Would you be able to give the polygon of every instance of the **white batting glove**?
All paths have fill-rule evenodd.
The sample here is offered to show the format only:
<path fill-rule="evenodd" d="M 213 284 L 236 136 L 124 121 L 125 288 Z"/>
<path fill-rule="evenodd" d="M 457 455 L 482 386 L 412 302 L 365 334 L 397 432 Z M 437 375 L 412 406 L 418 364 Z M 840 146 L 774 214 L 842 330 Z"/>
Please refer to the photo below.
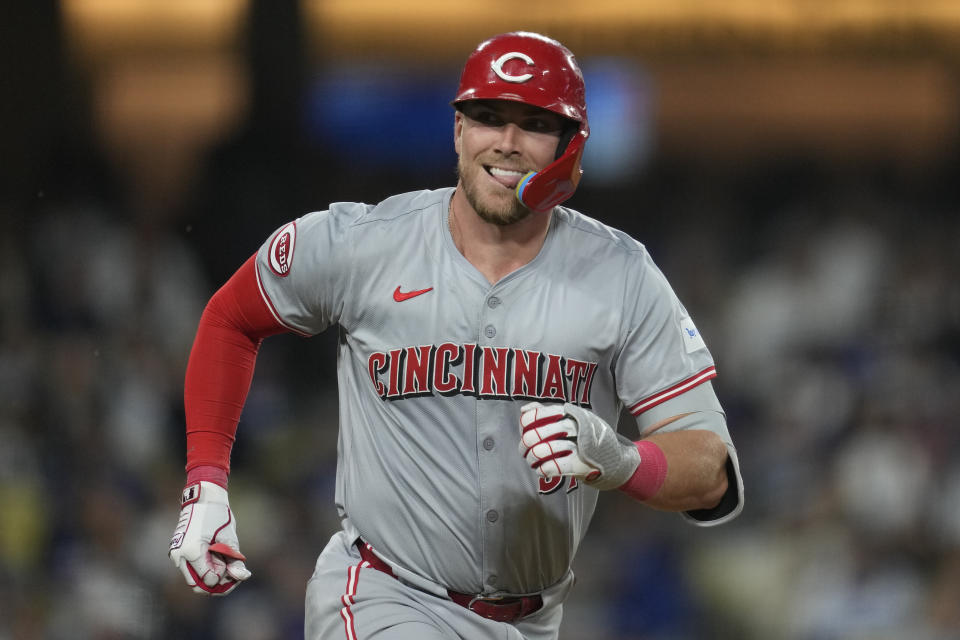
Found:
<path fill-rule="evenodd" d="M 178 567 L 193 591 L 210 595 L 225 595 L 233 590 L 238 584 L 252 575 L 244 564 L 245 558 L 240 552 L 236 529 L 236 521 L 229 506 L 227 490 L 214 483 L 201 480 L 186 487 L 183 491 L 179 521 L 172 537 L 168 554 L 174 565 Z"/>
<path fill-rule="evenodd" d="M 616 489 L 629 480 L 640 463 L 640 456 L 634 443 L 619 434 L 601 418 L 590 411 L 569 403 L 544 406 L 536 402 L 522 406 L 520 419 L 521 433 L 520 452 L 530 466 L 544 477 L 573 476 L 581 479 L 598 490 Z"/>

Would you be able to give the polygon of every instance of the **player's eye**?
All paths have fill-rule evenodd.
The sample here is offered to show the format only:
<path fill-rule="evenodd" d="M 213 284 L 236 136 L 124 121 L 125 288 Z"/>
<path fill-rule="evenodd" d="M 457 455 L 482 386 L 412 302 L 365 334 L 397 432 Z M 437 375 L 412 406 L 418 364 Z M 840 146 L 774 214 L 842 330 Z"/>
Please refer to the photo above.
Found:
<path fill-rule="evenodd" d="M 482 124 L 489 126 L 501 126 L 504 124 L 504 120 L 496 112 L 487 110 L 480 110 L 470 115 L 473 119 Z"/>
<path fill-rule="evenodd" d="M 538 117 L 526 118 L 521 124 L 522 128 L 527 131 L 538 133 L 559 135 L 563 129 L 564 123 L 558 118 L 536 116 Z"/>

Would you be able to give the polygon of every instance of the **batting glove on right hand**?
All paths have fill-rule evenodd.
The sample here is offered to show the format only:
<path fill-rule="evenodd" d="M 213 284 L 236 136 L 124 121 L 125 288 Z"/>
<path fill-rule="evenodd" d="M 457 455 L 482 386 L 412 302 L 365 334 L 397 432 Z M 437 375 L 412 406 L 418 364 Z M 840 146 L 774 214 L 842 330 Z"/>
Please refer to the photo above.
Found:
<path fill-rule="evenodd" d="M 210 595 L 225 595 L 233 590 L 238 584 L 252 575 L 244 564 L 245 558 L 240 552 L 236 529 L 236 522 L 229 506 L 227 490 L 212 482 L 202 481 L 186 486 L 183 492 L 179 521 L 170 542 L 169 557 L 183 574 L 188 585 L 193 586 L 193 591 Z"/>
<path fill-rule="evenodd" d="M 569 403 L 545 406 L 535 402 L 522 406 L 520 421 L 522 431 L 519 451 L 531 466 L 545 477 L 570 476 L 581 478 L 589 485 L 599 490 L 615 489 L 627 482 L 640 464 L 640 456 L 635 444 L 619 434 L 605 421 L 593 412 Z"/>

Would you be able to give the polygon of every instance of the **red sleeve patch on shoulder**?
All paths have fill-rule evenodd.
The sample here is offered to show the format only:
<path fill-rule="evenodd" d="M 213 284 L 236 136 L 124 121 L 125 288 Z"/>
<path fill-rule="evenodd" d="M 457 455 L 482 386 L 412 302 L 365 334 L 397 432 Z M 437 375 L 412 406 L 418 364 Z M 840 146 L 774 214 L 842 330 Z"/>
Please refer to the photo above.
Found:
<path fill-rule="evenodd" d="M 296 227 L 296 222 L 290 222 L 278 231 L 270 243 L 269 252 L 269 265 L 272 271 L 279 277 L 285 277 L 289 274 L 292 263 L 295 245 Z"/>

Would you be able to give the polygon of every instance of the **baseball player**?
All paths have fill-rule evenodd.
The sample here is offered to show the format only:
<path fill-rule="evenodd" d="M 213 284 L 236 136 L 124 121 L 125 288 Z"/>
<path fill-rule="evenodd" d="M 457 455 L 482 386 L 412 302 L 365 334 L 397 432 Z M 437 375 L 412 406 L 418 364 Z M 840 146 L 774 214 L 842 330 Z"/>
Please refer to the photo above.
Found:
<path fill-rule="evenodd" d="M 742 509 L 742 485 L 736 453 L 710 380 L 716 375 L 713 359 L 694 323 L 641 243 L 561 204 L 573 194 L 581 175 L 580 160 L 589 132 L 582 73 L 568 48 L 541 35 L 516 31 L 480 43 L 467 60 L 452 104 L 459 179 L 454 188 L 399 194 L 378 204 L 339 203 L 281 226 L 211 299 L 199 324 L 186 375 L 187 482 L 169 556 L 196 592 L 225 595 L 249 577 L 227 491 L 231 448 L 262 338 L 285 331 L 309 337 L 338 324 L 339 433 L 335 504 L 343 523 L 321 552 L 306 592 L 305 635 L 308 639 L 546 639 L 558 637 L 563 602 L 575 581 L 570 567 L 602 491 L 618 491 L 655 509 L 679 512 L 692 523 L 711 526 L 731 519 Z M 619 435 L 614 429 L 623 408 L 637 418 L 639 440 Z"/>

